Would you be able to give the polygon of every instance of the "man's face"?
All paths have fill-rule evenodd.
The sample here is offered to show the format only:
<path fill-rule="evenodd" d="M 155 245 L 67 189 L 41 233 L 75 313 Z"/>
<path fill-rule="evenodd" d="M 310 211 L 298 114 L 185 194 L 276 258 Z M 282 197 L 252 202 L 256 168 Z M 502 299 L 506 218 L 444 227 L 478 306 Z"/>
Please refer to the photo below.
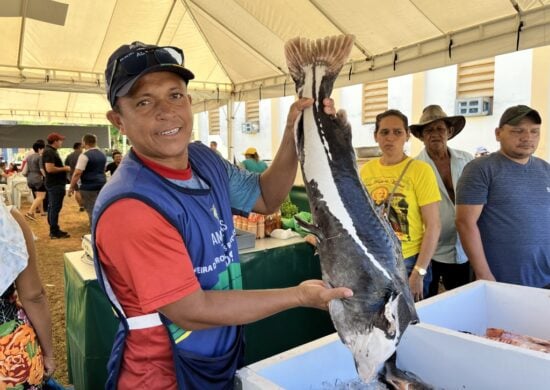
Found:
<path fill-rule="evenodd" d="M 187 93 L 187 88 L 183 78 L 171 72 L 153 72 L 140 77 L 128 95 L 117 99 L 117 103 L 120 108 L 120 112 L 111 111 L 107 114 L 108 118 L 123 134 L 127 135 L 136 151 L 145 157 L 166 166 L 176 169 L 183 169 L 187 167 L 187 149 L 191 138 L 193 118 L 191 107 L 191 98 Z"/>
<path fill-rule="evenodd" d="M 436 152 L 448 149 L 447 148 L 447 142 L 450 130 L 444 120 L 438 120 L 424 126 L 422 130 L 422 140 L 428 152 Z"/>
<path fill-rule="evenodd" d="M 52 144 L 52 146 L 56 149 L 58 149 L 62 147 L 63 141 L 64 140 L 59 139 L 55 141 Z"/>
<path fill-rule="evenodd" d="M 495 130 L 496 138 L 500 145 L 500 151 L 510 158 L 516 160 L 527 160 L 535 151 L 537 149 L 540 138 L 540 124 L 535 124 L 530 118 L 525 118 L 516 125 L 505 125 Z"/>
<path fill-rule="evenodd" d="M 113 160 L 117 165 L 120 164 L 120 163 L 122 159 L 122 155 L 120 154 L 116 154 L 115 156 L 114 154 Z"/>

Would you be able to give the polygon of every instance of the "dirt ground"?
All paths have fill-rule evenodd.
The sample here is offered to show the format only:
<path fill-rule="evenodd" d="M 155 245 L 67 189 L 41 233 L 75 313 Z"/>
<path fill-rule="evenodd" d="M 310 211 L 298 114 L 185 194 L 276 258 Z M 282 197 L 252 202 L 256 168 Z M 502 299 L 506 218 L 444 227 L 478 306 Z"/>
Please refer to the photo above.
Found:
<path fill-rule="evenodd" d="M 79 208 L 74 198 L 65 197 L 63 208 L 61 212 L 59 222 L 61 229 L 70 233 L 71 238 L 53 240 L 49 239 L 49 228 L 46 216 L 37 216 L 37 222 L 27 220 L 37 238 L 35 243 L 38 255 L 38 265 L 41 279 L 47 294 L 53 325 L 53 337 L 57 367 L 54 378 L 63 385 L 69 385 L 67 366 L 65 326 L 64 272 L 64 266 L 63 253 L 81 249 L 81 240 L 83 235 L 89 233 L 88 218 L 86 212 L 79 212 Z M 23 214 L 29 209 L 30 203 L 23 203 L 20 210 Z"/>

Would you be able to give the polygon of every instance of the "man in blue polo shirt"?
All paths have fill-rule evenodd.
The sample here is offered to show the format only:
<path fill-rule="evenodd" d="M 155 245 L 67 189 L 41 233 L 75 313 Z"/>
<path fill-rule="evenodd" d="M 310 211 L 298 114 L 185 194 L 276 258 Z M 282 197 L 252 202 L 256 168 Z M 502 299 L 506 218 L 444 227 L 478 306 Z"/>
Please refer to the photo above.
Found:
<path fill-rule="evenodd" d="M 550 164 L 533 155 L 539 143 L 541 130 L 541 117 L 537 111 L 525 105 L 509 107 L 503 114 L 495 131 L 496 138 L 500 143 L 500 150 L 487 156 L 473 160 L 464 169 L 457 186 L 457 201 L 456 218 L 457 228 L 464 248 L 478 279 L 483 279 L 535 287 L 549 287 L 550 280 Z"/>

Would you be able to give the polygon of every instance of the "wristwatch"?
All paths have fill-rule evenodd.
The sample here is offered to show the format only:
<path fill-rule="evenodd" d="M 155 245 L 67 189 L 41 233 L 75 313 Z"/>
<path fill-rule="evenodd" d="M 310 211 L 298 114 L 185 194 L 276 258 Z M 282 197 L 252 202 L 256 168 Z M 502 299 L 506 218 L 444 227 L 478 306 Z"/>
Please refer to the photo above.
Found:
<path fill-rule="evenodd" d="M 415 265 L 414 268 L 414 270 L 418 272 L 419 275 L 423 277 L 427 274 L 427 270 L 417 265 Z"/>

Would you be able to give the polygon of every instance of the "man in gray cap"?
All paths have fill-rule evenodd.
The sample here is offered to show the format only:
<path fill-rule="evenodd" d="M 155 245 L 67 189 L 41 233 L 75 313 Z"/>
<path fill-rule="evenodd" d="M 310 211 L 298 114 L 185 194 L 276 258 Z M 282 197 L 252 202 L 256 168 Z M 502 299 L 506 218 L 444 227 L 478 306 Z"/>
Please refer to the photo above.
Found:
<path fill-rule="evenodd" d="M 496 139 L 501 145 L 499 151 L 483 158 L 475 159 L 466 166 L 457 186 L 457 212 L 456 223 L 464 247 L 477 278 L 542 288 L 550 286 L 550 164 L 533 155 L 539 143 L 541 128 L 541 117 L 537 111 L 525 105 L 517 105 L 505 110 L 495 131 Z"/>
<path fill-rule="evenodd" d="M 112 108 L 107 115 L 112 124 L 130 139 L 133 147 L 117 169 L 116 173 L 102 189 L 94 207 L 92 228 L 98 278 L 124 325 L 118 332 L 112 354 L 112 361 L 107 388 L 191 389 L 232 388 L 236 369 L 243 363 L 243 324 L 255 321 L 283 310 L 299 306 L 326 308 L 330 300 L 351 296 L 352 292 L 345 288 L 329 288 L 320 281 L 306 281 L 293 288 L 253 291 L 243 291 L 235 229 L 231 211 L 247 213 L 252 210 L 266 215 L 278 208 L 287 195 L 294 181 L 297 165 L 294 126 L 303 109 L 313 104 L 313 99 L 300 99 L 291 106 L 281 145 L 269 169 L 260 174 L 242 170 L 220 157 L 206 145 L 191 141 L 193 116 L 187 83 L 195 77 L 184 65 L 183 51 L 175 47 L 162 47 L 135 42 L 121 47 L 110 56 L 106 70 L 107 96 Z M 324 109 L 327 114 L 335 114 L 332 102 L 326 100 Z"/>
<path fill-rule="evenodd" d="M 470 267 L 457 233 L 455 223 L 455 195 L 457 182 L 466 164 L 473 159 L 472 155 L 464 151 L 454 149 L 447 146 L 447 142 L 461 132 L 465 125 L 465 118 L 461 116 L 448 116 L 439 105 L 430 105 L 425 107 L 419 122 L 410 126 L 411 133 L 423 142 L 425 147 L 415 159 L 427 162 L 435 172 L 442 200 L 439 205 L 441 229 L 437 247 L 432 259 L 432 280 L 429 291 L 429 296 L 437 295 L 440 281 L 447 290 L 455 288 L 470 282 Z"/>

